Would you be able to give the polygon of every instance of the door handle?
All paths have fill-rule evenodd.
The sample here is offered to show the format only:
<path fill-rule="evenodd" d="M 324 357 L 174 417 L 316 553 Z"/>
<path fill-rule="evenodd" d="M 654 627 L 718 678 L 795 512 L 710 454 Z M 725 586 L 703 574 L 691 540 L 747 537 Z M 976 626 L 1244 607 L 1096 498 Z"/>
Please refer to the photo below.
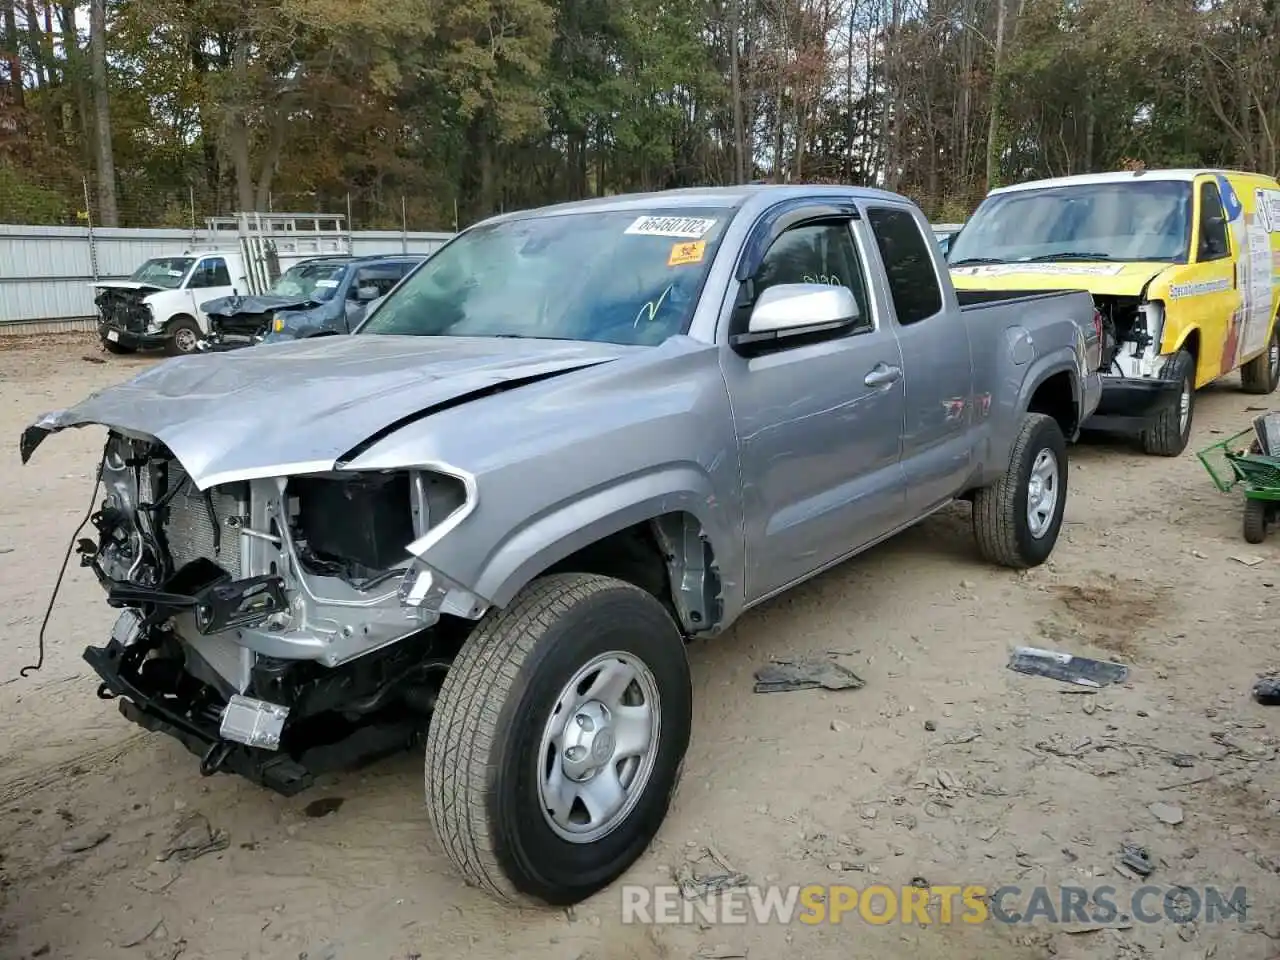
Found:
<path fill-rule="evenodd" d="M 898 367 L 879 363 L 864 377 L 864 385 L 871 387 L 885 386 L 894 383 L 902 377 L 902 370 Z"/>

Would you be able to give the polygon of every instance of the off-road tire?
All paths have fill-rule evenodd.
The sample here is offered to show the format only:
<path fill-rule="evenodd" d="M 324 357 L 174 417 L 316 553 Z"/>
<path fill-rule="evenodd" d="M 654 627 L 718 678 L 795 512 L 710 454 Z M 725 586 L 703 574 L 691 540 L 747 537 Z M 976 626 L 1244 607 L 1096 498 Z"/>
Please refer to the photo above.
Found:
<path fill-rule="evenodd" d="M 124 345 L 108 340 L 105 336 L 100 338 L 102 345 L 106 352 L 115 355 L 130 355 L 136 352 L 136 347 Z"/>
<path fill-rule="evenodd" d="M 1266 349 L 1258 356 L 1241 367 L 1241 380 L 1243 393 L 1262 395 L 1273 393 L 1280 384 L 1280 323 L 1276 323 L 1273 327 Z"/>
<path fill-rule="evenodd" d="M 1024 569 L 1040 565 L 1050 556 L 1059 535 L 1067 500 L 1068 482 L 1068 462 L 1066 441 L 1058 422 L 1048 415 L 1029 413 L 1023 417 L 1005 475 L 993 485 L 976 490 L 973 497 L 972 520 L 974 534 L 980 554 L 988 561 L 1013 569 Z M 1037 457 L 1044 450 L 1050 451 L 1057 460 L 1059 493 L 1054 515 L 1049 526 L 1040 538 L 1033 537 L 1027 514 L 1028 482 Z"/>
<path fill-rule="evenodd" d="M 425 782 L 428 815 L 445 852 L 469 884 L 505 901 L 568 905 L 579 902 L 617 879 L 646 850 L 664 820 L 679 777 L 691 730 L 692 687 L 683 638 L 669 614 L 652 595 L 623 581 L 594 575 L 556 574 L 533 581 L 503 610 L 486 615 L 468 638 L 445 678 L 430 725 L 426 747 Z M 617 649 L 642 659 L 656 682 L 662 720 L 652 772 L 634 809 L 613 831 L 592 843 L 570 843 L 553 832 L 540 809 L 536 761 L 544 728 L 562 688 L 595 656 Z"/>
<path fill-rule="evenodd" d="M 1186 448 L 1189 441 L 1194 420 L 1196 401 L 1194 357 L 1187 350 L 1180 350 L 1167 361 L 1161 372 L 1161 379 L 1177 380 L 1189 387 L 1189 408 L 1185 431 L 1181 426 L 1180 410 L 1181 394 L 1154 418 L 1150 426 L 1141 433 L 1142 450 L 1149 455 L 1168 457 L 1178 457 Z"/>
<path fill-rule="evenodd" d="M 196 320 L 189 316 L 183 315 L 171 320 L 166 332 L 165 351 L 169 356 L 183 356 L 190 355 L 200 352 L 197 344 L 203 334 Z M 190 342 L 190 349 L 184 349 L 181 345 Z"/>
<path fill-rule="evenodd" d="M 1246 499 L 1244 503 L 1243 524 L 1243 533 L 1245 541 L 1251 544 L 1259 544 L 1265 541 L 1267 534 L 1267 523 L 1270 505 L 1267 501 L 1255 499 Z"/>

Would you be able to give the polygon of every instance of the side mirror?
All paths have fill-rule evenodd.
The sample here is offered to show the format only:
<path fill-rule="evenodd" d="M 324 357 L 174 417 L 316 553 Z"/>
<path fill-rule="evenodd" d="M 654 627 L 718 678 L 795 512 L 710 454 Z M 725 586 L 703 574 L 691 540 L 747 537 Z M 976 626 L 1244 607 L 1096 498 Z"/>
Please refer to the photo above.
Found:
<path fill-rule="evenodd" d="M 754 304 L 746 332 L 733 336 L 732 345 L 741 346 L 779 340 L 783 338 L 838 331 L 855 323 L 862 317 L 852 290 L 846 287 L 824 284 L 798 283 L 777 285 L 766 289 Z"/>
<path fill-rule="evenodd" d="M 358 286 L 357 293 L 357 300 L 364 302 L 368 302 L 377 299 L 381 293 L 379 289 L 376 285 Z"/>

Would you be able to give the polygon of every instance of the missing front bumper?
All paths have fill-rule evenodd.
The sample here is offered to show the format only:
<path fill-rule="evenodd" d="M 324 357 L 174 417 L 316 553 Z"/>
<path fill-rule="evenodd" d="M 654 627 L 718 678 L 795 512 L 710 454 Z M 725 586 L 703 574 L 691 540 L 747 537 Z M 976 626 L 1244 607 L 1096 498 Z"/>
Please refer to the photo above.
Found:
<path fill-rule="evenodd" d="M 226 739 L 222 733 L 226 702 L 184 695 L 183 683 L 165 685 L 149 681 L 142 667 L 146 650 L 135 643 L 123 642 L 118 633 L 103 647 L 88 646 L 82 655 L 102 681 L 97 694 L 103 699 L 118 699 L 122 716 L 145 729 L 170 735 L 200 759 L 200 774 L 207 776 L 220 772 L 235 774 L 283 796 L 293 796 L 311 787 L 318 775 L 347 768 L 411 748 L 418 740 L 422 724 L 405 719 L 359 727 L 341 737 L 291 738 L 287 720 L 281 717 L 279 730 L 269 731 L 267 739 L 280 747 L 279 752 L 249 746 Z"/>
<path fill-rule="evenodd" d="M 201 759 L 201 773 L 207 776 L 219 772 L 234 773 L 285 796 L 292 796 L 308 788 L 319 771 L 292 757 L 242 745 L 223 739 L 219 729 L 220 711 L 212 708 L 199 720 L 189 715 L 190 704 L 183 704 L 157 690 L 144 689 L 145 682 L 129 654 L 129 649 L 115 638 L 103 647 L 88 646 L 82 655 L 102 680 L 97 694 L 104 699 L 119 699 L 119 710 L 125 718 L 147 730 L 168 734 Z"/>

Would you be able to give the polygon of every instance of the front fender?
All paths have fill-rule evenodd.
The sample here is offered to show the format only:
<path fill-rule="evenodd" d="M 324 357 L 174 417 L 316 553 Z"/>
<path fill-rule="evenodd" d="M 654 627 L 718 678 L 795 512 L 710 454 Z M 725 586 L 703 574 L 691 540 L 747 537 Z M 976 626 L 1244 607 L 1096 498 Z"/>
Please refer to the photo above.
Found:
<path fill-rule="evenodd" d="M 606 486 L 561 503 L 509 532 L 490 550 L 472 587 L 473 592 L 500 607 L 508 604 L 523 587 L 543 571 L 581 549 L 612 534 L 663 515 L 684 512 L 696 518 L 712 548 L 718 567 L 725 574 L 741 566 L 730 529 L 711 506 L 717 502 L 710 477 L 695 464 L 671 464 L 651 471 L 622 478 Z M 483 492 L 478 505 L 483 512 Z"/>

